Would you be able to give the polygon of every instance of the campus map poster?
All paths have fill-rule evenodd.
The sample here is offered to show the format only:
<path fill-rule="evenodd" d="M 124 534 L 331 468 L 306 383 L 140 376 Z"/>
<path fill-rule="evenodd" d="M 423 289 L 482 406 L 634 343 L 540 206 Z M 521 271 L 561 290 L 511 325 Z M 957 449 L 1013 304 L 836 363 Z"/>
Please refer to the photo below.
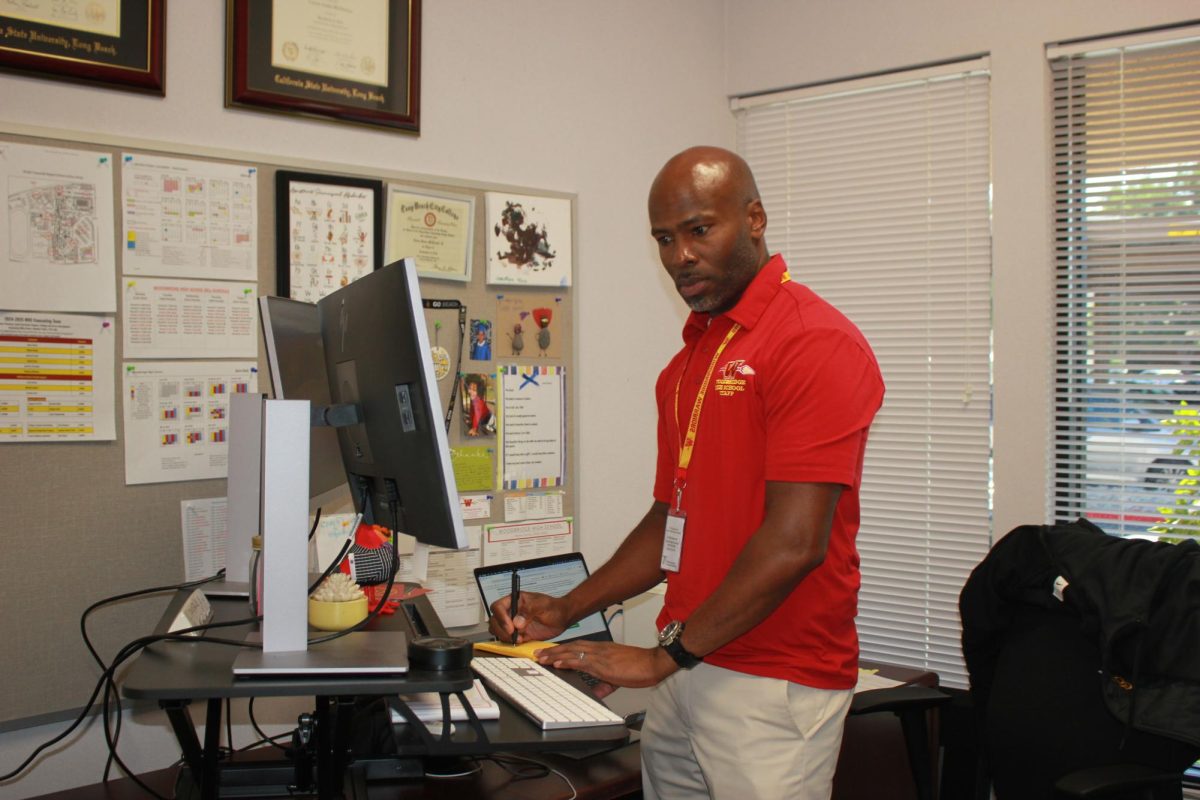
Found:
<path fill-rule="evenodd" d="M 113 191 L 113 174 L 110 156 L 99 152 L 0 142 L 0 189 L 4 193 L 6 217 L 0 227 L 0 307 L 9 310 L 116 312 Z"/>

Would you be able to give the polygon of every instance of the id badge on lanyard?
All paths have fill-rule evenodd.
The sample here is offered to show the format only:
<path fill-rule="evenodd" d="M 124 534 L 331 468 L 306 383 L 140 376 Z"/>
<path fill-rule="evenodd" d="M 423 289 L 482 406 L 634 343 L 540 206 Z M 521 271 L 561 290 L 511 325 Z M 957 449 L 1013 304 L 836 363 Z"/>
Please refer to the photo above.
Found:
<path fill-rule="evenodd" d="M 682 499 L 686 483 L 687 472 L 694 449 L 704 398 L 716 365 L 726 347 L 740 328 L 740 324 L 734 323 L 713 356 L 697 394 L 685 437 L 680 447 L 674 485 L 675 501 L 674 507 L 669 510 L 664 531 L 663 547 L 660 562 L 660 569 L 671 572 L 679 572 L 681 562 L 686 514 L 682 507 Z M 675 416 L 678 421 L 678 397 L 683 375 L 682 371 L 675 387 Z"/>

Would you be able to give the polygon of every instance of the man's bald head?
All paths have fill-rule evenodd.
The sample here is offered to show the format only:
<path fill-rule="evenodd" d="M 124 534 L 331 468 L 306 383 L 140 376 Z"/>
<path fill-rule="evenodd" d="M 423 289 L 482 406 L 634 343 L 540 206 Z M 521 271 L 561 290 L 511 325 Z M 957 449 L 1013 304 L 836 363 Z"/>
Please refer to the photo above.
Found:
<path fill-rule="evenodd" d="M 652 182 L 648 204 L 652 235 L 659 244 L 659 256 L 683 298 L 694 311 L 718 314 L 730 309 L 761 267 L 769 260 L 764 237 L 767 220 L 751 170 L 740 156 L 722 148 L 705 146 L 689 148 L 669 159 Z"/>
<path fill-rule="evenodd" d="M 682 188 L 690 188 L 696 191 L 716 193 L 745 204 L 761 199 L 752 173 L 747 163 L 738 154 L 722 148 L 711 146 L 695 146 L 674 155 L 660 170 L 651 186 L 650 195 L 652 199 L 657 192 L 676 191 Z"/>

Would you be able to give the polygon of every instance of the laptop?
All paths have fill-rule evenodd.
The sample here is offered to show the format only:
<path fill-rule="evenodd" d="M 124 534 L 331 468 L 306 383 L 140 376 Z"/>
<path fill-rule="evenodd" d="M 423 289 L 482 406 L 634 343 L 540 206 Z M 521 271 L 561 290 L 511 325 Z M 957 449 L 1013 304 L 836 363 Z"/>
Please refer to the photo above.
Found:
<path fill-rule="evenodd" d="M 562 597 L 585 580 L 589 574 L 582 553 L 575 552 L 566 554 L 478 567 L 473 571 L 485 607 L 490 615 L 491 603 L 510 595 L 514 570 L 520 575 L 520 590 L 535 592 Z M 577 622 L 549 641 L 560 644 L 582 639 L 609 642 L 614 640 L 606 620 L 601 612 L 595 612 Z M 556 670 L 557 674 L 573 686 L 589 693 L 588 686 L 595 683 L 595 678 L 574 670 Z"/>
<path fill-rule="evenodd" d="M 518 572 L 520 579 L 520 590 L 540 593 L 558 597 L 565 595 L 590 576 L 583 555 L 579 551 L 566 554 L 478 567 L 474 571 L 477 584 L 489 616 L 491 605 L 496 601 L 509 595 L 511 591 L 513 572 Z M 595 612 L 574 624 L 550 641 L 562 643 L 583 639 L 612 642 L 613 638 L 606 620 L 601 612 Z"/>

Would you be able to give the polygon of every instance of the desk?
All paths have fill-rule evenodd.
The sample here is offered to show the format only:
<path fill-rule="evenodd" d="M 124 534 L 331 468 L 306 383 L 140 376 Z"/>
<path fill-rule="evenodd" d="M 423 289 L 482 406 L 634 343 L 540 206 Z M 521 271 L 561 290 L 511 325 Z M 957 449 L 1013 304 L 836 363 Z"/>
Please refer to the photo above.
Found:
<path fill-rule="evenodd" d="M 341 717 L 338 700 L 358 694 L 380 694 L 407 691 L 429 677 L 415 672 L 404 678 L 368 678 L 331 682 L 233 680 L 230 668 L 235 649 L 208 644 L 172 643 L 148 650 L 136 659 L 122 687 L 127 696 L 153 698 L 163 704 L 184 749 L 186 763 L 179 793 L 216 796 L 216 782 L 190 778 L 212 774 L 217 765 L 214 756 L 220 728 L 221 700 L 228 697 L 313 695 L 323 699 L 331 729 Z M 640 790 L 640 748 L 634 743 L 581 759 L 549 752 L 596 747 L 594 735 L 585 731 L 559 731 L 544 733 L 500 699 L 502 719 L 484 723 L 493 750 L 503 750 L 537 758 L 566 773 L 582 797 L 598 800 L 639 796 Z M 834 791 L 835 800 L 880 799 L 883 787 L 888 797 L 911 798 L 911 781 L 898 722 L 888 714 L 848 720 Z M 515 781 L 498 766 L 485 762 L 480 772 L 467 778 L 389 783 L 367 788 L 366 795 L 405 798 L 569 798 L 565 783 L 553 776 L 531 781 Z M 863 667 L 878 666 L 882 675 L 908 683 L 935 686 L 938 678 L 932 672 L 864 663 Z M 200 744 L 186 707 L 190 699 L 208 699 L 208 731 L 213 740 Z M 218 619 L 234 619 L 243 611 L 244 603 L 213 599 L 214 612 Z M 79 800 L 122 796 L 100 787 L 68 795 Z M 331 795 L 341 789 L 340 773 L 323 788 Z M 180 598 L 163 615 L 172 620 Z M 460 676 L 464 687 L 470 674 Z M 231 630 L 230 639 L 242 635 Z"/>
<path fill-rule="evenodd" d="M 264 763 L 230 764 L 218 762 L 222 702 L 227 698 L 266 696 L 315 696 L 315 731 L 316 787 L 321 797 L 340 797 L 349 763 L 348 747 L 356 697 L 437 691 L 461 691 L 470 687 L 473 676 L 470 670 L 435 672 L 411 670 L 405 675 L 235 679 L 231 670 L 238 648 L 200 641 L 193 642 L 166 642 L 150 647 L 135 659 L 122 684 L 122 693 L 131 698 L 156 700 L 164 709 L 182 749 L 187 769 L 181 777 L 180 793 L 215 799 L 244 777 L 252 782 L 267 778 L 269 786 L 284 790 L 294 776 L 290 768 L 280 767 L 271 772 Z M 482 737 L 467 724 L 457 723 L 451 736 L 429 735 L 422 726 L 398 726 L 396 740 L 399 758 L 378 765 L 386 775 L 403 777 L 420 764 L 413 763 L 423 755 L 453 756 L 506 752 L 539 753 L 612 747 L 628 742 L 628 732 L 621 726 L 543 732 L 500 698 L 501 718 L 481 723 Z M 215 621 L 232 621 L 245 614 L 245 601 L 211 598 Z M 205 742 L 201 743 L 187 707 L 193 700 L 207 700 Z M 406 614 L 375 619 L 370 625 L 385 629 L 405 630 Z M 241 640 L 251 628 L 247 625 L 212 631 L 214 637 Z M 180 595 L 168 606 L 162 620 L 172 620 L 185 599 Z M 363 774 L 357 769 L 349 771 L 356 780 Z"/>

